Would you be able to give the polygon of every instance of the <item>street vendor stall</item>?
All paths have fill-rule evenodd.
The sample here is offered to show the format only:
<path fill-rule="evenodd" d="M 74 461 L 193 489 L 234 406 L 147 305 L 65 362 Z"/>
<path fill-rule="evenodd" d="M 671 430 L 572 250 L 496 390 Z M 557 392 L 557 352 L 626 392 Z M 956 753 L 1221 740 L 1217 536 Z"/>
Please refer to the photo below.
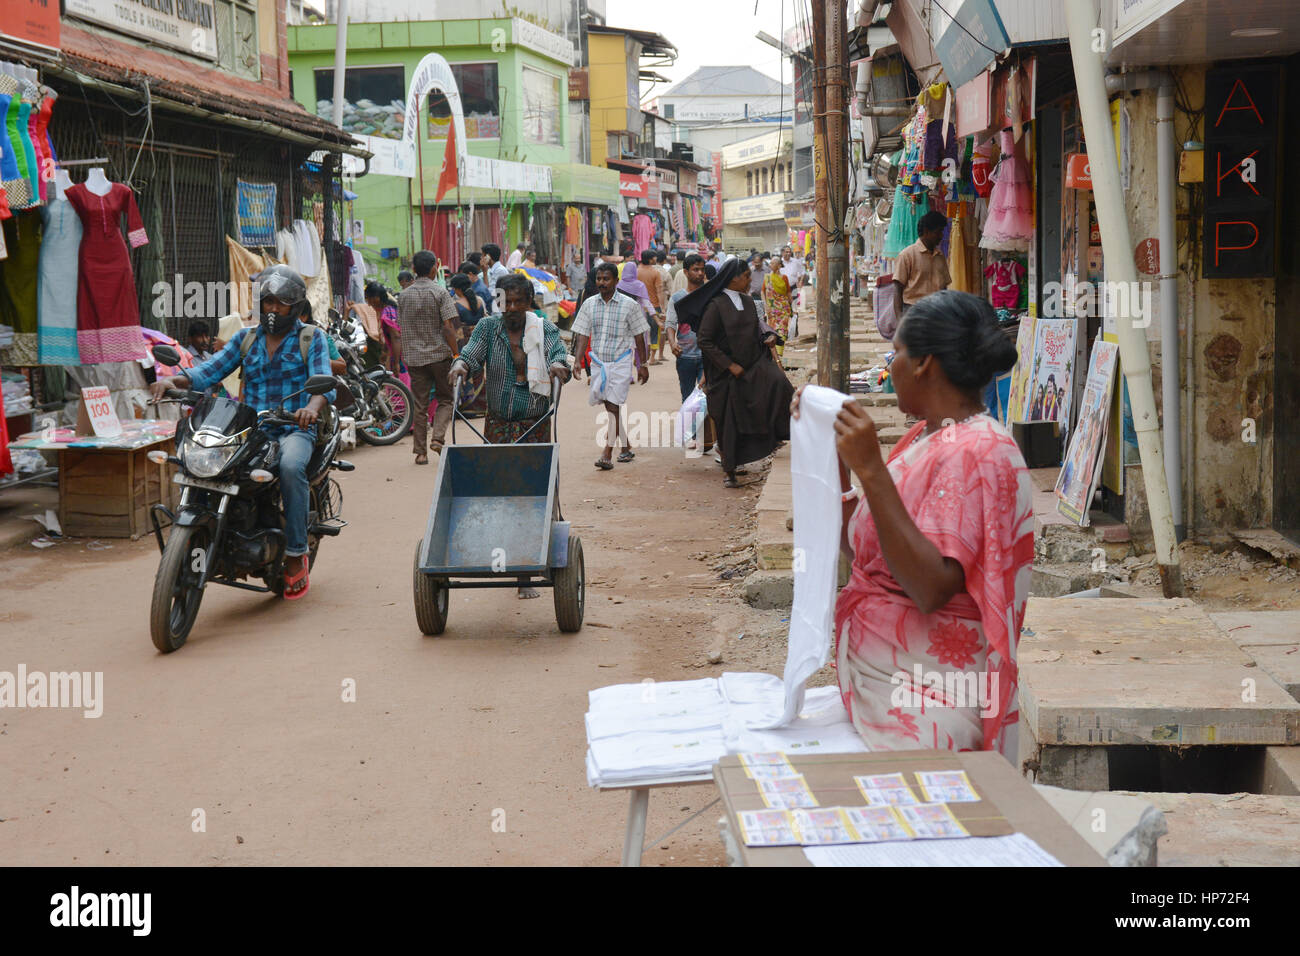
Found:
<path fill-rule="evenodd" d="M 159 503 L 172 507 L 178 497 L 173 478 L 174 467 L 169 463 L 154 464 L 147 457 L 151 450 L 173 451 L 176 421 L 129 420 L 121 423 L 121 433 L 115 436 L 77 435 L 72 427 L 25 434 L 9 444 L 11 450 L 29 449 L 56 453 L 59 459 L 59 519 L 64 536 L 137 538 L 151 530 L 149 515 L 151 506 Z"/>

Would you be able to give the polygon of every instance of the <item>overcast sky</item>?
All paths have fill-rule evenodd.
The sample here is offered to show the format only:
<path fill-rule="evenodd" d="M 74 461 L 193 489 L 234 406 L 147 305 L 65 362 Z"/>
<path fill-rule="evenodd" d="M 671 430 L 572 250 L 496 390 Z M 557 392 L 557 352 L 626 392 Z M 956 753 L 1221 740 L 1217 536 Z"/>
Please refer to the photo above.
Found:
<path fill-rule="evenodd" d="M 659 71 L 677 83 L 701 66 L 729 65 L 738 66 L 749 65 L 771 77 L 790 82 L 788 65 L 783 68 L 780 51 L 754 38 L 757 32 L 763 31 L 779 39 L 782 34 L 783 7 L 786 31 L 795 25 L 796 10 L 801 8 L 807 17 L 808 0 L 653 0 L 607 0 L 606 22 L 611 26 L 654 31 L 664 36 L 678 49 L 679 56 L 674 67 Z M 668 86 L 659 83 L 645 96 L 647 100 L 661 94 Z"/>

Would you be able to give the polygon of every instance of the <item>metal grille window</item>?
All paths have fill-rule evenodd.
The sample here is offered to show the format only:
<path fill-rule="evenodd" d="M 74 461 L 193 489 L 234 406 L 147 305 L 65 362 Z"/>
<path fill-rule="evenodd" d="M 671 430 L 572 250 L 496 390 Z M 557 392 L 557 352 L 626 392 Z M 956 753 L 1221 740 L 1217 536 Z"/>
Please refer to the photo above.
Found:
<path fill-rule="evenodd" d="M 216 0 L 215 5 L 218 61 L 222 68 L 236 75 L 255 80 L 261 79 L 256 6 L 242 0 Z"/>

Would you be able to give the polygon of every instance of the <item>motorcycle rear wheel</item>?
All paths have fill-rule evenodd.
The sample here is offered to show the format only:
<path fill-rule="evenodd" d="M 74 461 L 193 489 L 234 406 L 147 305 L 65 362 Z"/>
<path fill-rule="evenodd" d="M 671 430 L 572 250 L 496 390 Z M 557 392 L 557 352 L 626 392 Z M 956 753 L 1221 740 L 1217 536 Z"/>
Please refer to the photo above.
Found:
<path fill-rule="evenodd" d="M 372 403 L 372 407 L 378 405 L 381 398 L 389 409 L 389 415 L 384 420 L 378 420 L 378 408 L 374 409 L 377 420 L 372 425 L 357 429 L 357 438 L 368 444 L 382 446 L 395 444 L 409 433 L 413 425 L 414 405 L 412 392 L 401 380 L 389 374 L 379 381 L 379 393 Z"/>
<path fill-rule="evenodd" d="M 200 569 L 209 544 L 209 530 L 201 526 L 173 527 L 165 547 L 156 576 L 151 602 L 150 628 L 153 644 L 161 653 L 171 653 L 183 646 L 196 618 L 204 593 L 197 586 Z"/>

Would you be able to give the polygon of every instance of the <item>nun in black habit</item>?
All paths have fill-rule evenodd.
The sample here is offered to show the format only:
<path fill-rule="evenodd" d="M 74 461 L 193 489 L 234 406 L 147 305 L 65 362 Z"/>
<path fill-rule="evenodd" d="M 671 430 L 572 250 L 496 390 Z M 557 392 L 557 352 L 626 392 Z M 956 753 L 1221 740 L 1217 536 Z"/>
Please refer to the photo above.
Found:
<path fill-rule="evenodd" d="M 789 408 L 794 389 L 772 355 L 771 347 L 783 343 L 782 337 L 759 319 L 752 298 L 748 294 L 750 277 L 748 264 L 737 258 L 728 259 L 704 286 L 680 300 L 676 307 L 679 323 L 695 327 L 704 361 L 705 388 L 709 414 L 718 432 L 718 448 L 726 476 L 725 487 L 737 488 L 736 469 L 745 463 L 763 459 L 789 437 Z"/>

